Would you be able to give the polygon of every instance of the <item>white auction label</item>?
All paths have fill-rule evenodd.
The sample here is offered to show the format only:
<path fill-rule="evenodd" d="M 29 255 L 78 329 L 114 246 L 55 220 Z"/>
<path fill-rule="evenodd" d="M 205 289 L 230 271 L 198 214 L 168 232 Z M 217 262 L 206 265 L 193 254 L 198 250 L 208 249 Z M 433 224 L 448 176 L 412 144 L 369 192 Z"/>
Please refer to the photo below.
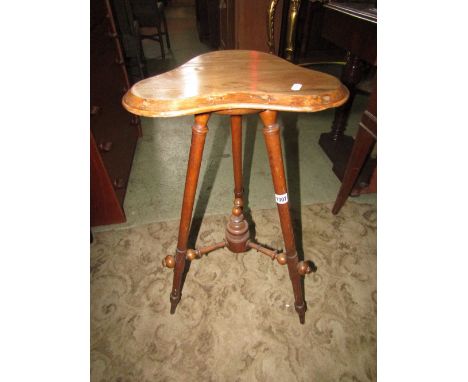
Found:
<path fill-rule="evenodd" d="M 276 203 L 281 204 L 286 204 L 288 201 L 288 193 L 280 195 L 276 194 L 275 195 Z"/>
<path fill-rule="evenodd" d="M 291 87 L 291 90 L 295 91 L 299 91 L 302 87 L 302 84 L 298 83 L 294 83 Z"/>

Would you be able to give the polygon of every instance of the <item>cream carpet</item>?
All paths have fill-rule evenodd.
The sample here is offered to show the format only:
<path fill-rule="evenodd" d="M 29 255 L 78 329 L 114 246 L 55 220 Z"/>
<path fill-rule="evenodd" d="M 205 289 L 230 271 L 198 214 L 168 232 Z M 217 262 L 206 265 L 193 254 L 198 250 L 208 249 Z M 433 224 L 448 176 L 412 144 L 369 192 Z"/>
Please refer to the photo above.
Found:
<path fill-rule="evenodd" d="M 305 325 L 300 325 L 293 304 L 293 292 L 286 268 L 253 251 L 242 254 L 233 254 L 226 250 L 220 250 L 192 263 L 175 316 L 169 314 L 169 295 L 172 283 L 172 271 L 161 267 L 161 259 L 175 250 L 178 221 L 155 223 L 117 231 L 97 232 L 91 251 L 91 381 L 376 381 L 376 206 L 348 202 L 338 216 L 331 215 L 331 204 L 302 205 L 302 240 L 306 258 L 314 261 L 318 270 L 305 278 L 305 296 L 308 306 Z M 252 211 L 259 242 L 275 247 L 282 247 L 282 241 L 276 209 Z M 226 216 L 207 216 L 202 223 L 197 245 L 205 245 L 222 240 Z"/>

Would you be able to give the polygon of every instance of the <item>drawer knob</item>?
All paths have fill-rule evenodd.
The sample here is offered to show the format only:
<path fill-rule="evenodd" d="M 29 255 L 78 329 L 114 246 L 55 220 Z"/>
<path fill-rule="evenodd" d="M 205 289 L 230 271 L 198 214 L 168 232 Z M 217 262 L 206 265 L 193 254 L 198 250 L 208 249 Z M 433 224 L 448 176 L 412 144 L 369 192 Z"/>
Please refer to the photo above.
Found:
<path fill-rule="evenodd" d="M 113 143 L 110 141 L 106 142 L 100 142 L 98 146 L 101 152 L 109 152 L 112 148 Z"/>
<path fill-rule="evenodd" d="M 95 116 L 98 115 L 101 111 L 101 107 L 94 105 L 92 105 L 91 108 L 91 116 Z"/>
<path fill-rule="evenodd" d="M 116 189 L 121 189 L 125 187 L 125 182 L 123 178 L 115 178 L 113 184 Z"/>

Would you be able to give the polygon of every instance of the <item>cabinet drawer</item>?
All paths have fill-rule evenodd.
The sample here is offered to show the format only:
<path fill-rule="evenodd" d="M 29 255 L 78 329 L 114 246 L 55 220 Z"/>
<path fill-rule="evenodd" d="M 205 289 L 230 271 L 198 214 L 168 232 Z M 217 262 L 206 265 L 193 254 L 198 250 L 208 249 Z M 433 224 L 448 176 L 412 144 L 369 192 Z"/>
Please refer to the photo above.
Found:
<path fill-rule="evenodd" d="M 134 153 L 139 135 L 139 120 L 125 110 L 121 102 L 123 96 L 128 89 L 128 78 L 118 39 L 111 27 L 111 10 L 106 8 L 107 15 L 97 15 L 91 31 L 90 52 L 90 88 L 91 119 L 90 117 L 92 154 L 91 158 L 92 179 L 91 196 L 91 211 L 92 225 L 120 223 L 125 221 L 125 216 L 122 208 L 132 164 Z"/>
<path fill-rule="evenodd" d="M 131 115 L 123 109 L 112 108 L 106 109 L 105 105 L 95 121 L 91 123 L 91 129 L 104 164 L 113 183 L 120 202 L 123 203 L 125 192 L 138 137 L 138 130 Z"/>

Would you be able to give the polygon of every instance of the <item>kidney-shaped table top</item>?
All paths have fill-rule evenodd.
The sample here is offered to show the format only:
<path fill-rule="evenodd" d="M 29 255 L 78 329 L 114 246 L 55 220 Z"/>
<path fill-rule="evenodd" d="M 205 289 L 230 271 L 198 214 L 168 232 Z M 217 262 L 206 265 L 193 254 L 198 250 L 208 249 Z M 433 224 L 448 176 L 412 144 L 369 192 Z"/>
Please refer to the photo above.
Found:
<path fill-rule="evenodd" d="M 348 90 L 337 78 L 324 73 L 299 67 L 285 60 L 273 55 L 256 51 L 238 50 L 222 50 L 199 55 L 186 63 L 168 72 L 139 81 L 123 97 L 123 106 L 132 113 L 143 116 L 154 117 L 169 117 L 233 109 L 250 109 L 307 112 L 313 112 L 342 105 L 349 96 Z"/>

